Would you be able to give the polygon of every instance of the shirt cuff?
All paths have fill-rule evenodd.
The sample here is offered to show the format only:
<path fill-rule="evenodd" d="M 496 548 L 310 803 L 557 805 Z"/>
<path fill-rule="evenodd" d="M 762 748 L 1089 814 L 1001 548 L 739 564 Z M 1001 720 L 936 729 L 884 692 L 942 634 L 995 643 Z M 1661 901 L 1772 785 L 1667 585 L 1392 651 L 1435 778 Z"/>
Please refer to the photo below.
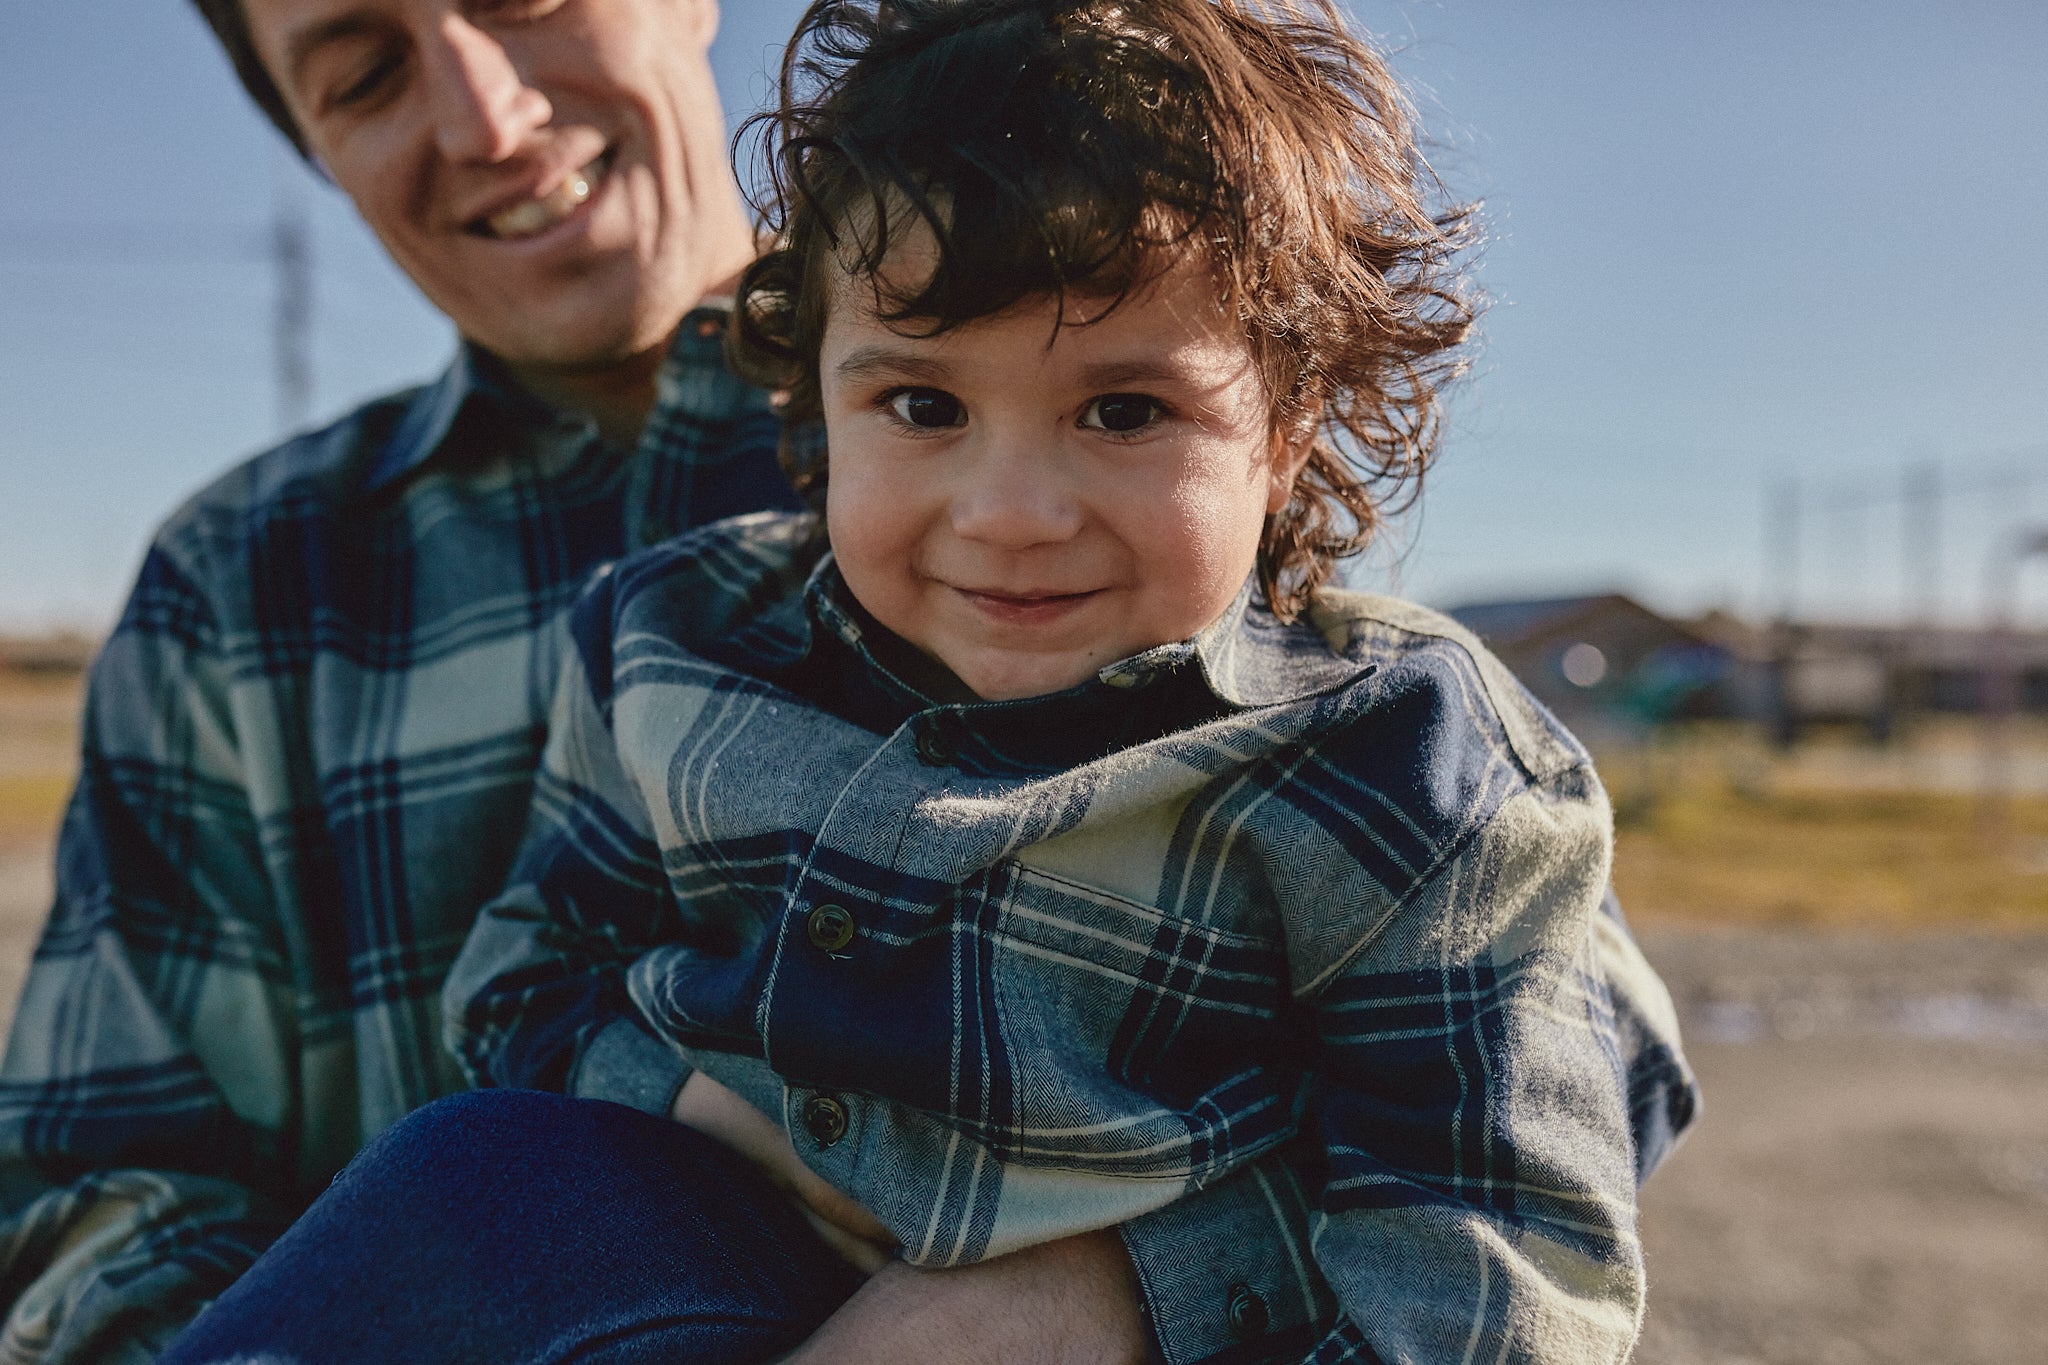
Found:
<path fill-rule="evenodd" d="M 587 1045 L 568 1084 L 573 1097 L 609 1100 L 664 1118 L 670 1114 L 676 1096 L 693 1069 L 674 1048 L 650 1034 L 632 1017 L 620 1017 L 607 1024 Z"/>
<path fill-rule="evenodd" d="M 1270 1155 L 1226 1179 L 1118 1227 L 1135 1268 L 1159 1354 L 1168 1365 L 1304 1359 L 1336 1314 L 1336 1301 L 1312 1257 L 1309 1241 L 1309 1206 L 1299 1182 L 1281 1160 Z"/>

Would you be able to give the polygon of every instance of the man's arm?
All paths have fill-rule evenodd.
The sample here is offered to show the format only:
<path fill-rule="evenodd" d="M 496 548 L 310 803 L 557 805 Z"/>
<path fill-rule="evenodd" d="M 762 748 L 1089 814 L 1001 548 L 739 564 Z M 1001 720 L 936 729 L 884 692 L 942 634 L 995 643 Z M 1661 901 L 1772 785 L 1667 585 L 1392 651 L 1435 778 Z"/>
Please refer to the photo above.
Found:
<path fill-rule="evenodd" d="M 969 1266 L 927 1271 L 893 1260 L 874 1276 L 798 1350 L 785 1358 L 789 1365 L 997 1365 L 1139 1365 L 1151 1358 L 1148 1337 L 1132 1265 L 1115 1230 L 1105 1230 L 1043 1244 Z"/>
<path fill-rule="evenodd" d="M 291 1109 L 280 1040 L 294 1028 L 259 836 L 247 791 L 215 618 L 198 578 L 161 543 L 150 553 L 123 617 L 92 670 L 84 725 L 83 768 L 60 835 L 56 899 L 16 1014 L 0 1079 L 0 1291 L 8 1307 L 0 1359 L 44 1362 L 145 1360 L 246 1265 L 282 1227 L 289 1180 L 279 1134 Z"/>
<path fill-rule="evenodd" d="M 1119 1365 L 1148 1359 L 1148 1341 L 1134 1269 L 1115 1230 L 1083 1234 L 961 1268 L 922 1270 L 891 1258 L 889 1234 L 867 1211 L 805 1167 L 783 1127 L 710 1077 L 696 1072 L 678 1094 L 672 1115 L 742 1153 L 794 1199 L 830 1244 L 871 1278 L 789 1361 L 897 1363 L 1013 1360 L 1048 1365 Z"/>

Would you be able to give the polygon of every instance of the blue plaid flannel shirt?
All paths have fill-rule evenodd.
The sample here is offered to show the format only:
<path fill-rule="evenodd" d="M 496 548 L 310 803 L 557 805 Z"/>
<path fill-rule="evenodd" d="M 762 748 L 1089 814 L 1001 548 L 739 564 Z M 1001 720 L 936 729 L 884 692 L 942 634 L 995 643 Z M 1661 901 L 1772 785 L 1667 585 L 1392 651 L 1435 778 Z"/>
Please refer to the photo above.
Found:
<path fill-rule="evenodd" d="M 917 1265 L 950 1266 L 1085 1230 L 1119 1225 L 1167 1361 L 1618 1362 L 1630 1354 L 1644 1299 L 1634 1191 L 1694 1111 L 1668 996 L 1636 950 L 1608 893 L 1608 804 L 1584 752 L 1467 633 L 1438 615 L 1389 599 L 1333 592 L 1296 625 L 1280 625 L 1251 594 L 1196 640 L 1144 652 L 1056 696 L 996 703 L 927 696 L 894 642 L 850 602 L 809 517 L 760 515 L 709 528 L 623 562 L 578 607 L 525 849 L 505 895 L 486 910 L 447 983 L 451 1041 L 480 1083 L 557 1089 L 663 1112 L 693 1067 L 782 1118 L 807 1165 L 878 1214 Z"/>
<path fill-rule="evenodd" d="M 0 1075 L 0 1362 L 143 1361 L 241 1269 L 366 1140 L 416 1106 L 464 1085 L 440 1043 L 439 987 L 478 909 L 501 888 L 523 829 L 571 601 L 595 564 L 708 519 L 795 502 L 774 461 L 779 424 L 760 396 L 722 366 L 722 313 L 687 318 L 660 380 L 659 404 L 636 452 L 520 392 L 483 353 L 465 350 L 438 383 L 372 404 L 234 470 L 170 519 L 149 549 L 131 600 L 92 671 L 81 778 L 62 830 L 56 903 L 27 982 Z"/>

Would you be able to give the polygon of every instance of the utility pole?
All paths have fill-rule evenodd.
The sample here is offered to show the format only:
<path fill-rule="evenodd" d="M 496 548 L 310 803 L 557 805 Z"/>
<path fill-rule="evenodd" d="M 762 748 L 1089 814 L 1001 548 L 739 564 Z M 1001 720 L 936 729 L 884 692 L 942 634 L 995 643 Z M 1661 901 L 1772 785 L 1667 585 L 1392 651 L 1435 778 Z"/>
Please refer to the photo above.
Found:
<path fill-rule="evenodd" d="M 1905 553 L 1903 559 L 1908 577 L 1905 594 L 1909 625 L 1930 629 L 1938 623 L 1941 613 L 1941 484 L 1939 463 L 1932 459 L 1908 467 L 1904 478 L 1903 530 Z"/>
<path fill-rule="evenodd" d="M 1775 598 L 1778 623 L 1789 626 L 1796 617 L 1798 601 L 1797 581 L 1799 570 L 1800 490 L 1798 480 L 1789 478 L 1774 482 L 1767 491 L 1767 598 Z"/>
<path fill-rule="evenodd" d="M 1770 660 L 1770 728 L 1773 741 L 1782 747 L 1790 747 L 1796 739 L 1798 727 L 1793 682 L 1799 568 L 1800 490 L 1797 479 L 1787 479 L 1771 483 L 1767 492 L 1766 518 L 1767 562 L 1766 601 L 1774 598 L 1778 613 L 1768 632 Z"/>
<path fill-rule="evenodd" d="M 1934 674 L 1943 653 L 1937 636 L 1941 615 L 1941 487 L 1939 463 L 1931 459 L 1907 465 L 1902 478 L 1900 517 L 1901 610 L 1897 649 L 1890 663 L 1893 677 L 1889 695 L 1897 710 L 1897 733 L 1905 733 L 1932 711 Z"/>
<path fill-rule="evenodd" d="M 2027 559 L 2048 556 L 2048 528 L 2023 528 L 1995 547 L 1988 566 L 1986 599 L 1988 619 L 1980 665 L 1980 727 L 1982 739 L 1982 774 L 1979 827 L 1988 842 L 2001 854 L 2010 851 L 2012 836 L 2013 777 L 2012 724 L 2021 707 L 2022 679 L 2016 638 L 2019 577 Z"/>
<path fill-rule="evenodd" d="M 275 289 L 272 331 L 277 421 L 281 432 L 292 432 L 305 425 L 311 414 L 313 381 L 311 355 L 313 316 L 313 271 L 310 223 L 302 196 L 290 190 L 281 190 L 276 197 L 269 242 Z"/>

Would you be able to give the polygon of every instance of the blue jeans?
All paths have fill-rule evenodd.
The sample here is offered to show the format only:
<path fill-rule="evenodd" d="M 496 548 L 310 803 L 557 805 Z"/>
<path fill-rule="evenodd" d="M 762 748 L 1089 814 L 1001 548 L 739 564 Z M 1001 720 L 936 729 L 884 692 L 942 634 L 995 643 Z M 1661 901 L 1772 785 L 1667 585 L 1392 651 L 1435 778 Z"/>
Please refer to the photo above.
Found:
<path fill-rule="evenodd" d="M 820 1241 L 782 1195 L 742 1158 L 689 1128 L 616 1105 L 532 1092 L 478 1090 L 421 1108 L 370 1145 L 292 1227 L 159 1358 L 159 1365 L 371 1365 L 631 1365 L 656 1361 L 730 1365 L 768 1360 L 799 1343 L 857 1288 L 858 1276 Z"/>

